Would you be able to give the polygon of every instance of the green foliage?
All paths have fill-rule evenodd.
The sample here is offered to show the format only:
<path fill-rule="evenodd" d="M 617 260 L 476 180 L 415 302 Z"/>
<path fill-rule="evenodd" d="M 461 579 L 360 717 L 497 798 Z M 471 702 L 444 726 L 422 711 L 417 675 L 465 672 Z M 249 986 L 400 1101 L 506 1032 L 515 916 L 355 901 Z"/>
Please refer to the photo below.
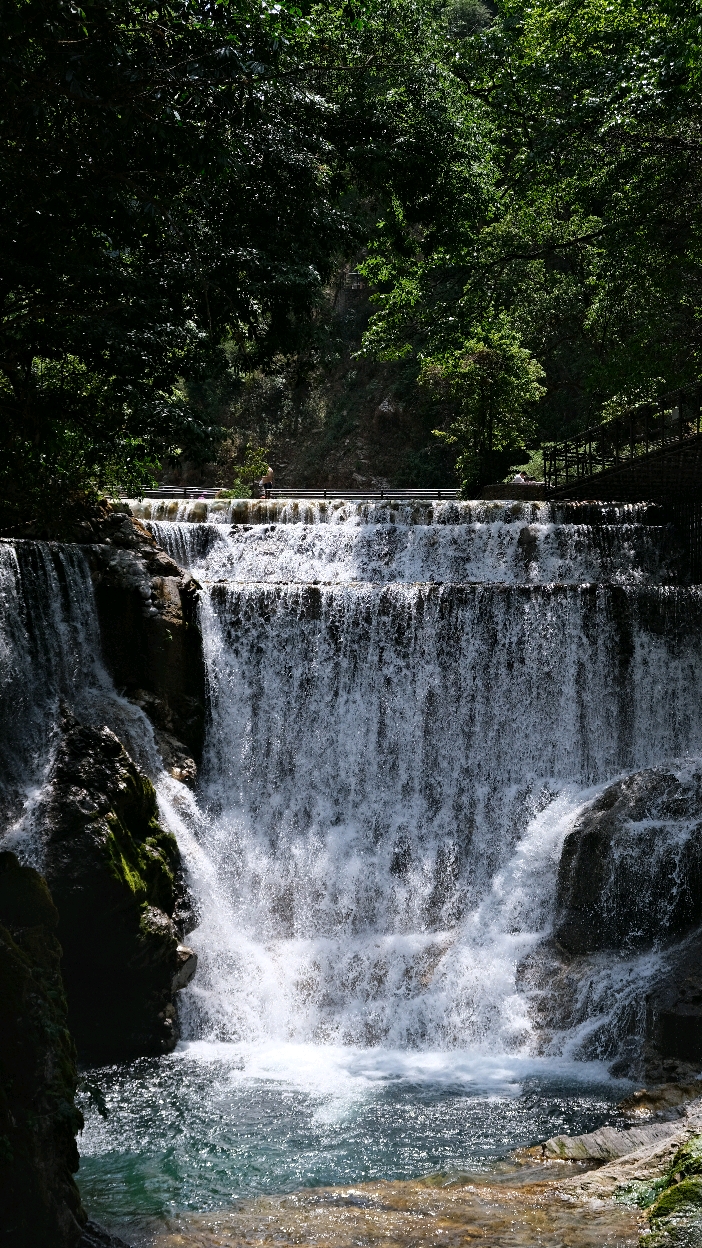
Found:
<path fill-rule="evenodd" d="M 565 2 L 502 0 L 496 19 L 459 22 L 460 5 L 447 10 L 448 40 L 442 59 L 455 122 L 450 167 L 441 177 L 454 193 L 444 205 L 438 202 L 420 230 L 405 217 L 401 198 L 372 241 L 363 270 L 377 286 L 377 310 L 366 335 L 366 349 L 383 359 L 444 355 L 506 317 L 525 348 L 544 366 L 546 389 L 537 409 L 541 436 L 557 437 L 598 420 L 602 405 L 613 397 L 669 388 L 699 375 L 702 364 L 702 189 L 699 158 L 702 117 L 700 89 L 700 5 L 676 0 L 594 0 Z"/>
<path fill-rule="evenodd" d="M 484 478 L 488 460 L 525 440 L 534 406 L 536 437 L 555 438 L 597 420 L 604 404 L 686 382 L 702 368 L 702 120 L 700 0 L 536 0 L 527 7 L 519 0 L 359 0 L 355 5 L 231 0 L 204 9 L 192 0 L 91 0 L 80 10 L 65 0 L 8 0 L 2 14 L 0 157 L 3 215 L 0 232 L 0 525 L 6 531 L 121 485 L 132 490 L 156 477 L 162 461 L 210 461 L 233 424 L 263 445 L 275 421 L 295 438 L 312 411 L 311 382 L 344 351 L 324 302 L 333 276 L 352 258 L 374 287 L 375 308 L 363 349 L 378 360 L 395 363 L 445 396 L 438 423 L 461 455 L 465 480 Z M 510 363 L 499 374 L 516 389 L 491 416 L 460 360 L 508 331 L 523 356 L 525 400 Z M 263 406 L 258 428 L 244 426 L 249 378 Z"/>
<path fill-rule="evenodd" d="M 274 358 L 297 360 L 304 375 L 325 350 L 319 311 L 325 284 L 342 258 L 356 254 L 373 228 L 379 205 L 400 204 L 403 228 L 447 209 L 453 189 L 436 170 L 449 167 L 454 131 L 439 54 L 443 39 L 439 7 L 424 0 L 362 0 L 355 6 L 304 3 L 290 8 L 263 0 L 230 0 L 204 9 L 193 0 L 91 0 L 81 9 L 64 0 L 9 0 L 2 13 L 0 155 L 3 219 L 0 228 L 0 448 L 1 526 L 7 531 L 41 520 L 41 509 L 71 508 L 79 497 L 153 481 L 159 462 L 172 457 L 198 462 L 211 458 L 224 433 L 212 402 L 224 377 L 268 368 Z"/>
<path fill-rule="evenodd" d="M 468 495 L 508 469 L 510 464 L 523 462 L 527 459 L 520 444 L 535 434 L 533 406 L 545 391 L 542 382 L 544 370 L 525 348 L 521 346 L 514 331 L 504 322 L 490 327 L 457 350 L 426 358 L 422 364 L 419 382 L 441 394 L 448 393 L 456 402 L 460 413 L 446 431 L 436 430 L 437 436 L 459 448 L 457 468 Z"/>
<path fill-rule="evenodd" d="M 232 488 L 219 491 L 218 498 L 251 498 L 251 484 L 265 475 L 268 470 L 267 458 L 269 454 L 269 447 L 258 447 L 248 442 L 245 448 L 243 462 L 237 466 L 237 473 Z"/>

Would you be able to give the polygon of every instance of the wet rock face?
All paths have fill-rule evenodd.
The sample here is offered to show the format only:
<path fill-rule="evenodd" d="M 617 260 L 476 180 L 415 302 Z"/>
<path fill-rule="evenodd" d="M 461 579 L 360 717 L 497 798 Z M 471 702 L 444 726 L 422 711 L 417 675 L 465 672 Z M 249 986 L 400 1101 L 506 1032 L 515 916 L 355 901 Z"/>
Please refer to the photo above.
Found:
<path fill-rule="evenodd" d="M 613 1075 L 643 1077 L 654 1082 L 694 1080 L 702 1067 L 702 771 L 692 764 L 677 772 L 656 768 L 634 773 L 609 786 L 581 816 L 565 840 L 558 871 L 556 912 L 553 933 L 525 958 L 517 971 L 521 987 L 530 994 L 532 1015 L 545 1038 L 590 1023 L 583 1032 L 578 1057 L 607 1061 Z M 641 958 L 647 967 L 645 991 L 636 970 Z"/>
<path fill-rule="evenodd" d="M 69 1023 L 80 1054 L 90 1060 L 105 1061 L 170 1051 L 177 1041 L 173 981 L 183 970 L 179 941 L 188 918 L 178 849 L 174 837 L 159 825 L 154 789 L 110 730 L 87 728 L 67 717 L 43 812 L 44 868 L 60 917 L 58 934 L 63 950 L 63 973 L 69 1005 Z"/>
<path fill-rule="evenodd" d="M 13 853 L 1 852 L 0 861 L 0 1244 L 12 1248 L 74 1248 L 80 1239 L 85 1218 L 73 1174 L 79 1168 L 75 1136 L 82 1126 L 82 1118 L 74 1103 L 76 1085 L 75 1050 L 67 1028 L 67 1009 L 60 971 L 61 950 L 56 935 L 58 914 L 43 878 L 34 870 L 20 865 Z"/>
<path fill-rule="evenodd" d="M 116 685 L 145 710 L 156 727 L 158 741 L 168 770 L 187 783 L 192 782 L 202 750 L 205 721 L 205 677 L 201 635 L 197 621 L 198 584 L 158 547 L 143 526 L 129 516 L 115 510 L 99 544 L 91 547 L 91 560 L 104 658 Z"/>
<path fill-rule="evenodd" d="M 628 952 L 676 941 L 702 922 L 702 775 L 692 770 L 680 776 L 664 770 L 651 769 L 631 775 L 609 787 L 592 805 L 566 838 L 559 867 L 555 935 L 560 947 L 570 954 L 585 954 L 613 948 Z"/>

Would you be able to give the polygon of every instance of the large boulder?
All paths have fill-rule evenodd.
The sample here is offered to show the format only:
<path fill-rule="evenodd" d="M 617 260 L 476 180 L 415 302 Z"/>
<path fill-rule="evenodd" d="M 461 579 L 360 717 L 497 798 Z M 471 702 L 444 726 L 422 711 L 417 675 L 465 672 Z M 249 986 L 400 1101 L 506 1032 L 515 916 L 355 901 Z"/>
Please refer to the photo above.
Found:
<path fill-rule="evenodd" d="M 82 1116 L 73 1103 L 76 1084 L 75 1049 L 67 1028 L 67 1007 L 60 972 L 61 949 L 56 936 L 59 917 L 45 882 L 34 869 L 21 865 L 12 853 L 0 851 L 0 1244 L 12 1248 L 75 1248 L 86 1219 L 72 1174 L 79 1168 L 75 1136 L 82 1126 Z"/>
<path fill-rule="evenodd" d="M 188 918 L 179 854 L 175 838 L 159 824 L 154 788 L 110 730 L 87 728 L 67 715 L 42 814 L 45 872 L 60 916 L 58 934 L 63 950 L 63 973 L 68 998 L 70 1027 L 81 1055 L 91 1060 L 107 1061 L 170 1051 L 178 1040 L 174 994 L 194 968 L 195 958 L 179 941 Z"/>
<path fill-rule="evenodd" d="M 577 822 L 565 841 L 558 871 L 556 938 L 562 949 L 571 954 L 584 954 L 609 949 L 631 952 L 679 940 L 702 922 L 702 774 L 692 768 L 678 773 L 661 769 L 648 769 L 630 775 L 608 787 Z"/>
<path fill-rule="evenodd" d="M 565 840 L 558 869 L 556 913 L 553 934 L 523 959 L 518 972 L 520 986 L 529 994 L 532 1014 L 546 1043 L 556 1034 L 581 1029 L 578 1057 L 610 1061 L 612 1073 L 654 1080 L 690 1080 L 702 1066 L 702 773 L 692 762 L 677 769 L 653 768 L 633 773 L 608 786 L 584 811 Z"/>

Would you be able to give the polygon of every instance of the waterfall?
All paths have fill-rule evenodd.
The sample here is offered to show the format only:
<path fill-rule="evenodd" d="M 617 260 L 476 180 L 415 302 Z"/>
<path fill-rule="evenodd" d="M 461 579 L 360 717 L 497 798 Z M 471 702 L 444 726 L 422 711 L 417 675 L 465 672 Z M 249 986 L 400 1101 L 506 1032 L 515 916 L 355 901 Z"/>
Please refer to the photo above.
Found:
<path fill-rule="evenodd" d="M 680 585 L 680 565 L 670 534 L 648 506 L 453 503 L 447 504 L 143 503 L 139 512 L 168 553 L 191 568 L 203 587 L 201 614 L 210 689 L 211 720 L 200 794 L 202 816 L 190 839 L 190 864 L 203 922 L 191 938 L 200 955 L 200 972 L 184 997 L 185 1032 L 194 1037 L 534 1053 L 544 1048 L 534 988 L 522 968 L 552 930 L 560 848 L 578 813 L 617 775 L 701 752 L 702 738 L 702 589 Z M 616 1033 L 617 958 L 600 959 L 597 982 L 570 1032 L 547 1041 L 575 1057 L 591 1015 L 609 1014 Z M 655 953 L 626 964 L 627 984 L 639 990 L 658 963 Z"/>
<path fill-rule="evenodd" d="M 660 948 L 581 959 L 568 1016 L 549 1010 L 542 957 L 555 920 L 557 871 L 564 839 L 580 813 L 618 776 L 651 766 L 696 766 L 702 743 L 702 588 L 682 584 L 679 552 L 654 507 L 637 505 L 468 503 L 222 503 L 187 503 L 188 519 L 143 518 L 169 554 L 191 569 L 202 586 L 200 610 L 209 681 L 210 725 L 197 798 L 161 773 L 159 788 L 164 816 L 178 835 L 199 904 L 200 925 L 190 938 L 200 956 L 199 974 L 181 998 L 183 1032 L 192 1039 L 318 1044 L 594 1056 L 616 1052 L 625 1016 L 666 957 Z M 156 779 L 160 771 L 151 730 L 142 712 L 119 696 L 103 668 L 87 547 L 20 541 L 0 543 L 0 745 L 3 809 L 12 826 L 7 843 L 40 865 L 41 847 L 33 840 L 32 809 L 53 757 L 58 710 L 64 701 L 88 723 L 107 723 Z M 689 834 L 670 824 L 670 844 Z"/>
<path fill-rule="evenodd" d="M 156 776 L 160 769 L 151 729 L 142 712 L 118 694 L 102 663 L 98 620 L 87 549 L 79 545 L 25 540 L 0 540 L 0 811 L 6 829 L 2 847 L 15 850 L 25 862 L 41 867 L 41 845 L 34 833 L 33 815 L 56 750 L 61 707 L 65 705 L 86 723 L 111 727 L 138 761 Z"/>

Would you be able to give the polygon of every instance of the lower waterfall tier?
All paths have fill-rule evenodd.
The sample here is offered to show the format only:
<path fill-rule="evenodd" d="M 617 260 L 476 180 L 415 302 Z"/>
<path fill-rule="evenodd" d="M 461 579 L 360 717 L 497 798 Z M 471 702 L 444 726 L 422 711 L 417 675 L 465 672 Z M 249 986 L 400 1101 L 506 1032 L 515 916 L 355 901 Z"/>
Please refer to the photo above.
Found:
<path fill-rule="evenodd" d="M 186 1035 L 235 1040 L 269 1039 L 436 1048 L 474 1046 L 507 1052 L 559 1051 L 613 1057 L 622 1038 L 610 954 L 594 972 L 593 1008 L 602 1023 L 597 1040 L 585 1039 L 588 1009 L 572 1011 L 570 1031 L 559 1006 L 546 1021 L 541 969 L 525 976 L 528 961 L 547 941 L 554 925 L 558 863 L 563 842 L 579 813 L 613 777 L 700 751 L 702 743 L 702 590 L 657 587 L 635 590 L 613 586 L 375 585 L 308 586 L 218 583 L 207 588 L 200 606 L 213 718 L 206 757 L 192 868 L 203 918 L 192 940 L 201 957 L 200 972 L 187 996 Z M 661 961 L 642 955 L 629 978 L 639 996 Z M 660 837 L 680 836 L 673 824 Z"/>

